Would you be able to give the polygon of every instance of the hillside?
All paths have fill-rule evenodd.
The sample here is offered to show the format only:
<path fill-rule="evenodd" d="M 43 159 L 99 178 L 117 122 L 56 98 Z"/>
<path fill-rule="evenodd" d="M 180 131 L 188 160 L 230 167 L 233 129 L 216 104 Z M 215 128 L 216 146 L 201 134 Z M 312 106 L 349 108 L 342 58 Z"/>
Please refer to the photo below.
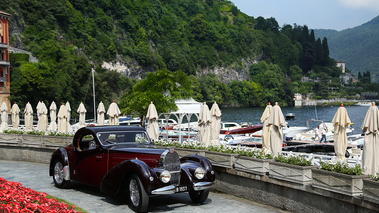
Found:
<path fill-rule="evenodd" d="M 363 72 L 369 71 L 373 74 L 379 75 L 379 50 L 379 16 L 362 25 L 349 29 L 341 31 L 321 30 L 315 30 L 315 37 L 327 37 L 330 51 L 330 56 L 335 59 L 345 61 L 347 68 L 357 75 L 358 75 L 358 72 L 364 73 Z M 379 77 L 373 77 L 374 82 L 379 82 Z"/>
<path fill-rule="evenodd" d="M 72 102 L 74 106 L 81 102 L 92 105 L 91 67 L 96 66 L 95 84 L 97 100 L 101 100 L 106 104 L 131 90 L 136 81 L 145 78 L 146 73 L 159 70 L 178 71 L 184 72 L 193 82 L 192 97 L 199 101 L 211 102 L 216 101 L 222 106 L 263 106 L 268 102 L 278 102 L 284 106 L 293 104 L 293 93 L 298 92 L 306 94 L 313 88 L 316 95 L 325 96 L 328 92 L 324 83 L 319 86 L 303 85 L 300 80 L 303 74 L 315 78 L 321 77 L 325 83 L 329 80 L 338 81 L 339 71 L 329 57 L 328 43 L 326 39 L 315 39 L 313 32 L 309 33 L 307 26 L 287 25 L 281 29 L 274 18 L 252 17 L 241 12 L 230 0 L 177 0 L 173 1 L 145 0 L 43 0 L 36 1 L 22 0 L 4 0 L 5 4 L 0 4 L 0 10 L 12 14 L 10 22 L 11 46 L 22 48 L 31 52 L 38 58 L 39 63 L 16 62 L 11 74 L 12 88 L 11 101 L 24 103 L 29 101 L 34 105 L 40 101 Z M 111 68 L 114 63 L 124 68 L 124 72 L 112 72 L 106 69 L 104 65 Z"/>

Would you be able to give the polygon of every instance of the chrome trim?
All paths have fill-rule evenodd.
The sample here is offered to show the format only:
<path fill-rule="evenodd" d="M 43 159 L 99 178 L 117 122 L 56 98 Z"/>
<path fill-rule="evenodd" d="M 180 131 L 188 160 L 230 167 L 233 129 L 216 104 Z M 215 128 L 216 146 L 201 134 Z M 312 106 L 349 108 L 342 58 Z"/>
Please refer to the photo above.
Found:
<path fill-rule="evenodd" d="M 152 191 L 151 193 L 154 195 L 161 195 L 174 194 L 175 192 L 175 186 L 173 185 L 168 185 L 170 186 L 163 187 Z"/>
<path fill-rule="evenodd" d="M 197 182 L 199 183 L 194 183 L 193 187 L 194 191 L 199 191 L 208 189 L 215 183 L 211 182 Z"/>
<path fill-rule="evenodd" d="M 69 181 L 70 179 L 70 174 L 69 167 L 67 164 L 65 167 L 64 165 L 63 172 L 63 176 L 64 180 L 65 180 Z"/>

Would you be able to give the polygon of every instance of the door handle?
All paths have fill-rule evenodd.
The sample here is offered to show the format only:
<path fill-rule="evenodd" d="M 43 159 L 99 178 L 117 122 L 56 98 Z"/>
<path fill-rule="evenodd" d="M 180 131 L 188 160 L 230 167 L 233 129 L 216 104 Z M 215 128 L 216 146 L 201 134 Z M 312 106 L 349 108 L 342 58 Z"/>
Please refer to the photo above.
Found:
<path fill-rule="evenodd" d="M 96 156 L 96 158 L 98 161 L 102 159 L 102 156 Z"/>

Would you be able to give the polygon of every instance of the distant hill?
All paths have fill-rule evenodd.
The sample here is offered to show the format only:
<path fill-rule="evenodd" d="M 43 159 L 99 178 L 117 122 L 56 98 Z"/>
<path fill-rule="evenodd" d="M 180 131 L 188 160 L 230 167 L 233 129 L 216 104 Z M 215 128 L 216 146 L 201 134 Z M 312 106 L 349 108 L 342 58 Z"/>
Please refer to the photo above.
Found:
<path fill-rule="evenodd" d="M 317 29 L 315 31 L 315 38 L 321 37 L 319 38 L 327 37 L 330 51 L 330 57 L 331 57 L 337 60 L 345 61 L 347 68 L 355 74 L 361 73 L 369 71 L 373 74 L 372 78 L 374 82 L 379 82 L 379 34 L 379 16 L 366 23 L 359 26 L 341 31 Z M 377 77 L 373 76 L 377 74 Z"/>

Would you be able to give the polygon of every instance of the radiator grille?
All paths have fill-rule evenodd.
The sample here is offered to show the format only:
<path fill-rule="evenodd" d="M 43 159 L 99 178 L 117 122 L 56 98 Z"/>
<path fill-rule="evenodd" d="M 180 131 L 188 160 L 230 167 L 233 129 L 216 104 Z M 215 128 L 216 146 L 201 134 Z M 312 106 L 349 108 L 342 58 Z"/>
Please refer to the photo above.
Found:
<path fill-rule="evenodd" d="M 178 153 L 173 150 L 167 150 L 162 154 L 161 158 L 161 162 L 160 162 L 163 168 L 163 169 L 168 170 L 171 174 L 171 179 L 170 183 L 174 185 L 179 185 L 180 183 L 180 179 L 181 175 L 180 171 L 181 171 L 180 163 L 180 159 Z"/>

